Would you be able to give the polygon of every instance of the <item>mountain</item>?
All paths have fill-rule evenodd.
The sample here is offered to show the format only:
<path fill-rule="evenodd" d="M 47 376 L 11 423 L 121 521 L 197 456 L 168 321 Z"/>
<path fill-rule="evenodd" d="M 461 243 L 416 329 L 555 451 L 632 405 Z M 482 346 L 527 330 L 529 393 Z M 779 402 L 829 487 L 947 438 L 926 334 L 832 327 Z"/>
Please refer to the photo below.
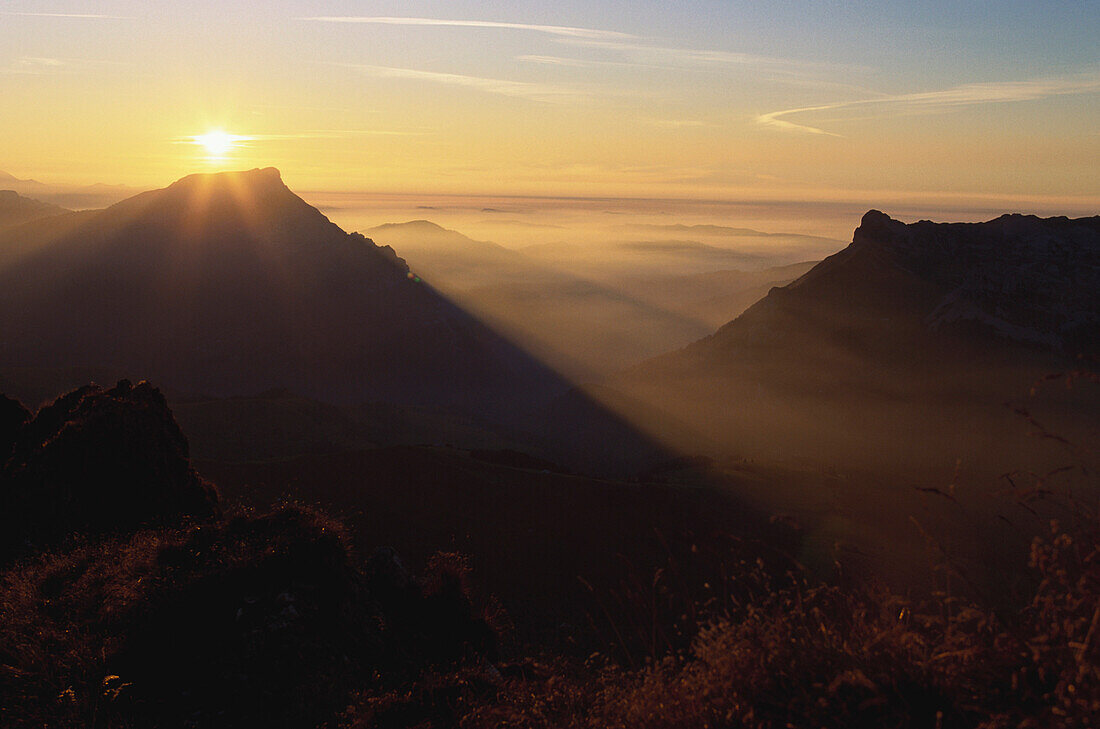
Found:
<path fill-rule="evenodd" d="M 277 169 L 188 176 L 166 188 L 140 194 L 101 211 L 75 214 L 24 225 L 0 239 L 0 368 L 94 367 L 136 378 L 154 377 L 172 391 L 222 395 L 250 394 L 288 386 L 307 396 L 338 402 L 383 401 L 503 412 L 566 388 L 554 375 L 413 276 L 394 251 L 357 234 L 347 234 L 285 187 Z"/>
<path fill-rule="evenodd" d="M 427 220 L 416 220 L 403 223 L 387 223 L 364 231 L 372 239 L 400 250 L 414 271 L 448 293 L 487 285 L 523 281 L 533 273 L 533 262 L 521 254 L 491 242 L 474 240 L 457 231 L 447 229 Z"/>
<path fill-rule="evenodd" d="M 99 183 L 89 185 L 49 184 L 33 179 L 21 179 L 7 172 L 0 171 L 0 188 L 14 191 L 20 194 L 41 201 L 71 209 L 86 209 L 101 208 L 120 201 L 136 193 L 140 189 L 119 185 L 110 185 Z"/>
<path fill-rule="evenodd" d="M 776 289 L 709 337 L 640 365 L 611 384 L 632 397 L 659 404 L 684 421 L 721 435 L 729 451 L 758 453 L 878 466 L 964 460 L 992 464 L 1027 427 L 1003 403 L 1029 397 L 1029 390 L 1043 376 L 1082 367 L 1077 355 L 1096 355 L 1100 338 L 1100 217 L 1076 219 L 1008 215 L 979 224 L 901 223 L 876 210 L 865 214 L 851 244 L 785 287 Z M 1048 424 L 1066 428 L 1062 435 L 1089 438 L 1095 436 L 1094 393 L 1047 391 Z"/>
<path fill-rule="evenodd" d="M 0 229 L 10 227 L 41 218 L 62 214 L 68 212 L 65 208 L 22 196 L 12 190 L 0 189 Z M 0 187 L 5 183 L 4 178 L 0 178 Z"/>
<path fill-rule="evenodd" d="M 835 337 L 842 328 L 845 338 L 868 340 L 874 328 L 874 341 L 864 341 L 861 350 L 922 347 L 933 339 L 1018 345 L 1067 354 L 1096 354 L 1100 329 L 1100 217 L 1076 219 L 1007 215 L 982 224 L 940 224 L 924 221 L 907 225 L 873 209 L 864 216 L 850 246 L 824 261 L 786 288 L 775 290 L 750 311 L 715 334 L 707 348 L 768 339 L 765 328 L 787 336 L 794 322 L 827 319 Z M 776 318 L 792 321 L 779 333 Z M 890 327 L 876 327 L 875 322 L 889 322 Z"/>

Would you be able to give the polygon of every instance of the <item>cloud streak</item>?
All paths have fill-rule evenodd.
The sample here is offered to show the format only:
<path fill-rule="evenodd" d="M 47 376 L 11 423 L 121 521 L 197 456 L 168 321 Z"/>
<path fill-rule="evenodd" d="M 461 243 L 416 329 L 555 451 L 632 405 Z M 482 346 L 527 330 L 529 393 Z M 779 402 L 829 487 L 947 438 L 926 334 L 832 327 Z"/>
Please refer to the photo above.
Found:
<path fill-rule="evenodd" d="M 573 46 L 605 50 L 645 57 L 649 64 L 659 63 L 663 67 L 699 67 L 708 68 L 750 67 L 782 74 L 804 74 L 810 71 L 830 70 L 834 71 L 863 72 L 869 70 L 863 67 L 758 55 L 733 51 L 652 45 L 637 39 L 604 39 L 566 38 L 558 41 Z"/>
<path fill-rule="evenodd" d="M 584 95 L 574 89 L 553 85 L 464 75 L 366 64 L 331 63 L 325 65 L 331 65 L 359 70 L 376 77 L 413 80 L 474 89 L 482 92 L 543 102 L 558 102 L 575 99 Z"/>
<path fill-rule="evenodd" d="M 807 124 L 793 121 L 787 117 L 829 110 L 839 110 L 860 107 L 882 107 L 885 114 L 900 114 L 916 112 L 939 113 L 965 107 L 985 104 L 1027 101 L 1059 96 L 1086 94 L 1100 92 L 1100 72 L 1095 71 L 1072 76 L 1031 80 L 964 84 L 936 91 L 890 95 L 867 99 L 781 110 L 756 116 L 757 124 L 784 131 L 833 136 L 841 135 Z"/>
<path fill-rule="evenodd" d="M 46 57 L 21 56 L 13 61 L 9 66 L 0 68 L 0 74 L 11 75 L 42 75 L 64 73 L 75 73 L 98 67 L 121 67 L 127 65 L 120 62 L 104 60 L 78 59 Z"/>
<path fill-rule="evenodd" d="M 457 20 L 430 18 L 363 16 L 317 16 L 298 19 L 305 21 L 331 23 L 447 27 L 498 29 L 529 31 L 562 37 L 586 39 L 632 39 L 637 37 L 630 34 L 614 31 L 587 28 L 476 20 Z"/>
<path fill-rule="evenodd" d="M 732 51 L 688 48 L 653 44 L 650 39 L 621 31 L 563 26 L 476 20 L 460 20 L 413 17 L 355 16 L 315 16 L 298 19 L 304 21 L 330 23 L 497 29 L 527 31 L 551 35 L 556 42 L 582 48 L 609 51 L 635 58 L 621 61 L 564 58 L 550 55 L 521 55 L 518 60 L 549 65 L 580 67 L 614 66 L 644 68 L 717 68 L 748 67 L 790 77 L 805 76 L 808 72 L 826 70 L 856 72 L 866 68 L 757 55 Z"/>

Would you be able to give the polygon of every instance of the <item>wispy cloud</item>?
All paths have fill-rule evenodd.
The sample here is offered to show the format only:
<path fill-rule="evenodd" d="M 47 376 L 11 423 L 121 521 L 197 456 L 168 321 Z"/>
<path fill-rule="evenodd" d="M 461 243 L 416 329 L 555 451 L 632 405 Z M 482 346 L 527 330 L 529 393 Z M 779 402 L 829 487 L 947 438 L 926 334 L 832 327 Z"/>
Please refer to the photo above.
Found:
<path fill-rule="evenodd" d="M 614 30 L 480 20 L 462 20 L 415 17 L 361 16 L 316 16 L 299 18 L 303 21 L 333 23 L 515 30 L 535 32 L 553 36 L 554 41 L 580 48 L 599 50 L 622 54 L 623 60 L 567 58 L 555 55 L 521 55 L 516 60 L 562 67 L 613 67 L 712 70 L 735 68 L 749 68 L 792 79 L 812 77 L 823 71 L 867 71 L 863 67 L 766 56 L 723 50 L 699 49 L 657 44 L 654 39 Z"/>
<path fill-rule="evenodd" d="M 868 71 L 865 67 L 760 55 L 725 50 L 695 49 L 686 47 L 653 45 L 638 39 L 599 39 L 572 38 L 558 39 L 560 43 L 581 47 L 612 51 L 643 59 L 648 64 L 658 64 L 664 67 L 698 67 L 708 68 L 749 67 L 782 74 L 801 74 L 825 70 L 855 72 Z"/>
<path fill-rule="evenodd" d="M 79 72 L 94 67 L 124 66 L 125 64 L 119 62 L 103 60 L 22 56 L 13 60 L 10 65 L 0 68 L 0 74 L 13 75 L 38 75 Z"/>
<path fill-rule="evenodd" d="M 516 60 L 547 65 L 573 67 L 590 67 L 597 64 L 596 62 L 546 55 L 540 55 L 524 54 L 516 57 Z"/>
<path fill-rule="evenodd" d="M 845 103 L 797 108 L 777 111 L 759 115 L 756 119 L 757 123 L 784 131 L 794 131 L 818 135 L 840 137 L 841 135 L 808 125 L 795 123 L 784 118 L 785 116 L 824 110 L 841 108 L 853 104 L 866 102 L 851 102 Z"/>
<path fill-rule="evenodd" d="M 405 17 L 351 16 L 316 16 L 299 19 L 305 21 L 332 23 L 415 26 L 431 26 L 517 30 L 537 32 L 562 37 L 592 39 L 631 39 L 637 37 L 630 34 L 614 31 L 575 27 L 474 20 L 458 20 L 431 18 Z"/>
<path fill-rule="evenodd" d="M 842 136 L 808 124 L 795 122 L 786 117 L 830 110 L 837 110 L 875 105 L 883 108 L 880 115 L 895 115 L 915 112 L 937 113 L 968 106 L 1036 100 L 1057 96 L 1085 94 L 1100 92 L 1100 70 L 1064 77 L 1016 81 L 965 84 L 941 90 L 906 94 L 886 95 L 880 97 L 775 111 L 756 117 L 756 122 L 775 129 L 821 135 Z"/>
<path fill-rule="evenodd" d="M 475 89 L 483 92 L 544 102 L 557 102 L 574 99 L 584 94 L 572 88 L 547 84 L 499 79 L 376 65 L 341 63 L 329 63 L 329 65 L 355 69 L 376 77 L 415 80 Z"/>
<path fill-rule="evenodd" d="M 42 57 L 30 57 L 24 56 L 19 59 L 19 62 L 25 65 L 37 66 L 60 67 L 66 65 L 66 61 L 58 58 Z"/>
<path fill-rule="evenodd" d="M 13 16 L 54 18 L 83 19 L 132 20 L 134 16 L 121 16 L 101 14 L 83 13 L 62 13 L 28 12 L 0 11 L 0 15 Z"/>
<path fill-rule="evenodd" d="M 559 67 L 586 68 L 628 68 L 632 69 L 643 68 L 661 69 L 666 67 L 659 64 L 651 64 L 629 61 L 615 61 L 603 59 L 598 60 L 592 59 L 579 59 L 548 55 L 538 55 L 526 54 L 515 57 L 515 60 L 526 62 Z"/>

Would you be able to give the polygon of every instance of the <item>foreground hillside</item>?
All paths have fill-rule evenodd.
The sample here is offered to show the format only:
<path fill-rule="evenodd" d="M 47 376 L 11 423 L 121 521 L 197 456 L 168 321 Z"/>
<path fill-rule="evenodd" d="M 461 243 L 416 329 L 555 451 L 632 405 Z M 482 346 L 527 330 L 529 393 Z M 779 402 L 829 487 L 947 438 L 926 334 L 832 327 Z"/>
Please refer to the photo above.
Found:
<path fill-rule="evenodd" d="M 627 570 L 621 592 L 590 585 L 592 633 L 568 653 L 513 639 L 508 604 L 472 597 L 473 576 L 457 555 L 435 555 L 417 578 L 391 549 L 355 549 L 374 541 L 313 510 L 286 504 L 259 513 L 239 508 L 201 479 L 189 465 L 187 445 L 157 389 L 123 382 L 111 389 L 83 388 L 32 414 L 10 400 L 0 401 L 0 488 L 6 499 L 8 528 L 19 524 L 23 536 L 4 547 L 0 590 L 0 724 L 16 727 L 229 727 L 241 725 L 375 727 L 722 727 L 1089 727 L 1100 709 L 1100 579 L 1095 558 L 1100 541 L 1096 510 L 1048 482 L 1034 486 L 1063 518 L 1013 559 L 1031 569 L 1019 590 L 982 603 L 948 558 L 933 562 L 946 590 L 919 600 L 847 578 L 844 564 L 824 583 L 770 545 L 735 539 L 706 556 L 713 570 L 699 590 L 677 558 L 650 574 Z M 521 547 L 519 565 L 536 574 L 545 565 Z M 371 477 L 397 491 L 406 479 L 376 470 Z M 497 537 L 501 551 L 526 543 L 519 532 Z M 101 505 L 89 520 L 86 504 Z"/>

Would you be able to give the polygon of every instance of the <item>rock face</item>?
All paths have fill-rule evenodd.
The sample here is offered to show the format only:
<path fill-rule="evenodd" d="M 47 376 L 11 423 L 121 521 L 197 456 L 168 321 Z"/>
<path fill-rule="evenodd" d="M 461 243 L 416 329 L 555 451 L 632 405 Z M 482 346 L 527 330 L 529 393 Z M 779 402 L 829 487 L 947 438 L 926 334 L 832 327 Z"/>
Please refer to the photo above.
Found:
<path fill-rule="evenodd" d="M 869 211 L 854 234 L 852 249 L 886 256 L 896 265 L 946 292 L 925 320 L 934 330 L 967 323 L 986 328 L 995 336 L 1074 354 L 1096 349 L 1100 334 L 1100 217 L 1076 219 L 1007 215 L 979 224 L 939 224 L 926 221 L 905 225 L 877 211 Z"/>
<path fill-rule="evenodd" d="M 149 378 L 172 390 L 215 395 L 252 394 L 282 386 L 322 400 L 352 402 L 378 400 L 471 408 L 506 407 L 555 385 L 553 375 L 409 273 L 404 261 L 391 249 L 340 229 L 284 186 L 278 171 L 271 169 L 191 176 L 163 189 L 141 194 L 85 218 L 63 231 L 21 228 L 0 274 L 0 366 L 33 367 L 98 366 L 136 378 Z"/>
<path fill-rule="evenodd" d="M 43 546 L 57 543 L 74 533 L 96 534 L 132 530 L 144 525 L 176 524 L 186 520 L 205 520 L 219 513 L 217 492 L 191 469 L 187 441 L 174 420 L 162 394 L 146 382 L 134 386 L 124 380 L 109 391 L 89 385 L 62 396 L 17 427 L 6 463 L 0 471 L 0 507 L 4 545 L 17 552 L 24 544 Z"/>

